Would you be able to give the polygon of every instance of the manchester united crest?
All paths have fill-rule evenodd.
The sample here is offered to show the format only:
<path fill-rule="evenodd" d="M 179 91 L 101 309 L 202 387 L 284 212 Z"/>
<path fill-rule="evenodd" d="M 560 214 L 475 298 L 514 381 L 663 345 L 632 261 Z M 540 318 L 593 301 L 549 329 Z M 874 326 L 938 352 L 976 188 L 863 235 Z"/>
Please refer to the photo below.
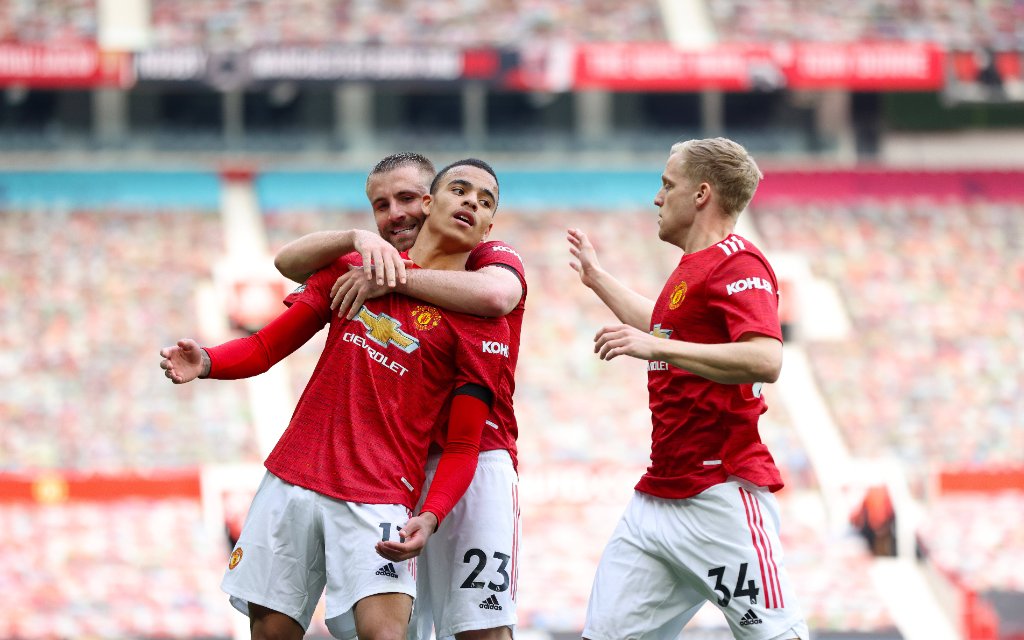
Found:
<path fill-rule="evenodd" d="M 243 551 L 241 547 L 237 547 L 232 553 L 229 560 L 228 567 L 229 570 L 233 570 L 239 564 L 242 559 L 243 555 Z"/>
<path fill-rule="evenodd" d="M 681 304 L 685 298 L 687 290 L 687 283 L 684 281 L 676 285 L 669 298 L 669 308 L 673 310 L 677 309 Z"/>
<path fill-rule="evenodd" d="M 429 330 L 437 326 L 441 319 L 441 314 L 439 310 L 433 306 L 421 305 L 414 308 L 411 313 L 413 320 L 413 327 L 418 330 L 424 331 Z"/>

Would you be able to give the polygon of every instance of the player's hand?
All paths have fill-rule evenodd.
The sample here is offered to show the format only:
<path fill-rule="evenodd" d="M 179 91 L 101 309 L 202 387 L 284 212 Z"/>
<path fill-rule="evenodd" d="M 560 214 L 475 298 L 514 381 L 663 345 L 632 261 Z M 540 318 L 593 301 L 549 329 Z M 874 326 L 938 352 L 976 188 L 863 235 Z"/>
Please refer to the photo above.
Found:
<path fill-rule="evenodd" d="M 660 359 L 657 355 L 660 339 L 629 325 L 620 324 L 605 326 L 595 335 L 595 346 L 594 350 L 602 360 L 610 360 L 620 355 L 626 355 L 645 360 L 655 360 Z"/>
<path fill-rule="evenodd" d="M 437 518 L 433 513 L 425 512 L 410 519 L 399 531 L 402 538 L 402 542 L 386 541 L 381 541 L 377 543 L 375 548 L 379 555 L 389 560 L 399 562 L 418 556 L 426 545 L 429 538 L 437 527 Z"/>
<path fill-rule="evenodd" d="M 570 262 L 570 266 L 579 274 L 582 283 L 588 287 L 592 287 L 595 281 L 597 273 L 602 270 L 595 249 L 585 233 L 579 229 L 574 228 L 567 231 L 567 239 L 570 245 L 569 250 L 573 258 Z"/>
<path fill-rule="evenodd" d="M 160 366 L 165 372 L 165 376 L 175 384 L 183 384 L 189 382 L 203 374 L 206 367 L 204 360 L 204 352 L 196 342 L 190 339 L 181 339 L 173 346 L 164 348 L 160 350 L 161 359 Z"/>
<path fill-rule="evenodd" d="M 354 237 L 354 248 L 362 257 L 362 270 L 367 281 L 375 278 L 378 285 L 386 284 L 393 288 L 399 283 L 405 284 L 406 280 L 406 265 L 398 250 L 378 235 L 362 230 L 356 230 Z"/>
<path fill-rule="evenodd" d="M 338 310 L 338 316 L 352 319 L 366 300 L 376 298 L 391 292 L 392 288 L 365 278 L 363 268 L 353 266 L 348 273 L 344 274 L 337 279 L 331 290 L 332 299 L 331 308 Z"/>

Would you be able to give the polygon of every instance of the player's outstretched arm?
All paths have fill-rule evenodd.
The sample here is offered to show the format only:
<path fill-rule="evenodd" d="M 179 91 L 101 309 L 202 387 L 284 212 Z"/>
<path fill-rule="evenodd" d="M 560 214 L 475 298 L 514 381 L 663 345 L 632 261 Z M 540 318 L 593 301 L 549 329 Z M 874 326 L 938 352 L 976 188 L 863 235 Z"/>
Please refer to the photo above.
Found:
<path fill-rule="evenodd" d="M 285 245 L 275 257 L 275 266 L 282 275 L 296 282 L 303 282 L 315 271 L 327 266 L 342 256 L 354 252 L 361 253 L 364 275 L 369 280 L 374 274 L 373 265 L 379 265 L 377 280 L 380 285 L 386 283 L 393 286 L 406 279 L 405 262 L 398 251 L 380 236 L 364 230 L 333 230 L 316 232 L 306 235 Z"/>
<path fill-rule="evenodd" d="M 310 339 L 325 323 L 310 306 L 301 303 L 293 305 L 255 334 L 227 342 L 215 347 L 202 348 L 192 339 L 179 340 L 174 346 L 162 348 L 160 354 L 162 358 L 160 365 L 169 379 L 176 384 L 188 383 L 198 377 L 227 380 L 251 377 L 264 372 Z"/>
<path fill-rule="evenodd" d="M 337 310 L 339 316 L 352 318 L 365 301 L 395 291 L 411 296 L 445 309 L 485 317 L 501 317 L 512 311 L 523 297 L 523 287 L 517 275 L 504 267 L 489 265 L 475 271 L 455 271 L 424 269 L 416 269 L 408 271 L 405 283 L 399 283 L 394 289 L 357 279 L 350 273 L 338 278 L 332 290 L 332 308 Z"/>
<path fill-rule="evenodd" d="M 616 316 L 622 322 L 643 331 L 648 331 L 655 304 L 654 301 L 630 289 L 602 268 L 598 260 L 596 251 L 586 234 L 581 229 L 568 229 L 567 238 L 572 259 L 569 264 L 579 275 L 582 283 L 595 292 L 602 301 Z"/>

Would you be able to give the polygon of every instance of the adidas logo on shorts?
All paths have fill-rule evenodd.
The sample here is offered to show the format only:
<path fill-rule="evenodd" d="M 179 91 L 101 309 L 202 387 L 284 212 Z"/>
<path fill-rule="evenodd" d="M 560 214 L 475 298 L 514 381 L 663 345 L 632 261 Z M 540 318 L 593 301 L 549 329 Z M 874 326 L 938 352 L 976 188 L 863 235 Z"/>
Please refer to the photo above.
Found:
<path fill-rule="evenodd" d="M 753 609 L 749 609 L 742 617 L 739 622 L 740 626 L 746 626 L 754 624 L 761 624 L 762 620 L 751 610 Z"/>
<path fill-rule="evenodd" d="M 380 575 L 389 577 L 397 579 L 398 575 L 393 564 L 388 562 L 387 564 L 378 569 L 375 573 L 375 575 Z"/>
<path fill-rule="evenodd" d="M 502 610 L 502 606 L 500 605 L 496 596 L 492 594 L 477 606 L 482 609 L 498 610 Z"/>

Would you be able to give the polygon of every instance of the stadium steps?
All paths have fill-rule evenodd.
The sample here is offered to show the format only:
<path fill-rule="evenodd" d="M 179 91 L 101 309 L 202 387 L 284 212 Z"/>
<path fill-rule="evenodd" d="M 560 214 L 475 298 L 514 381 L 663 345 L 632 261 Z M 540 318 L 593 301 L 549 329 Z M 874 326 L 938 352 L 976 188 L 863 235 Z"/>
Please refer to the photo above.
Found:
<path fill-rule="evenodd" d="M 671 43 L 678 47 L 689 49 L 696 49 L 706 47 L 716 42 L 715 30 L 709 15 L 705 0 L 660 0 L 660 7 L 666 32 Z"/>
<path fill-rule="evenodd" d="M 959 636 L 947 614 L 936 598 L 919 564 L 910 559 L 900 558 L 877 558 L 871 567 L 871 576 L 877 589 L 889 605 L 890 612 L 905 640 L 956 640 Z"/>
<path fill-rule="evenodd" d="M 273 261 L 269 253 L 269 245 L 254 186 L 252 180 L 223 180 L 221 195 L 221 211 L 226 247 L 226 257 L 216 265 L 214 270 L 220 291 L 229 291 L 234 283 L 246 280 L 263 279 L 270 281 L 281 278 L 273 268 Z M 260 455 L 266 458 L 288 424 L 295 403 L 290 384 L 289 362 L 285 359 L 264 373 L 246 380 L 251 411 Z"/>

